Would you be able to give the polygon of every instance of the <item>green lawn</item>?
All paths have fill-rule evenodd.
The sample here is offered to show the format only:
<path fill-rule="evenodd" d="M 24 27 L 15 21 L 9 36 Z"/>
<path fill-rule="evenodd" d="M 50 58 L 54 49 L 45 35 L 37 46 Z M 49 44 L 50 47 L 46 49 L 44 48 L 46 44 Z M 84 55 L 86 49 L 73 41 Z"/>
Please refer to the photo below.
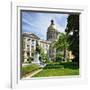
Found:
<path fill-rule="evenodd" d="M 43 70 L 34 76 L 32 77 L 43 77 L 56 76 L 66 76 L 75 75 L 79 75 L 79 68 L 75 65 L 74 65 L 71 63 L 65 63 L 59 64 L 55 63 L 57 64 L 53 63 L 55 64 L 47 64 L 47 66 L 43 68 Z"/>
<path fill-rule="evenodd" d="M 70 69 L 60 69 L 62 70 L 56 69 L 44 69 L 44 70 L 40 72 L 34 76 L 32 77 L 44 77 L 55 76 L 59 76 L 72 75 L 79 75 L 79 70 L 78 69 L 74 70 Z"/>
<path fill-rule="evenodd" d="M 24 66 L 21 68 L 22 76 L 25 76 L 27 74 L 39 69 L 40 67 L 39 66 L 35 64 L 31 64 L 31 65 Z"/>

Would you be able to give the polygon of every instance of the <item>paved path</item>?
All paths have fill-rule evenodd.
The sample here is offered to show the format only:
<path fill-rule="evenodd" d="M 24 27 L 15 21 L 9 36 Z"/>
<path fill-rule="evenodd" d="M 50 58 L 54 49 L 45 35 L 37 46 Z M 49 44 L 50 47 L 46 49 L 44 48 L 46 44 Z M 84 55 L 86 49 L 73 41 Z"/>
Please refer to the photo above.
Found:
<path fill-rule="evenodd" d="M 24 77 L 21 79 L 29 79 L 36 74 L 43 70 L 44 69 L 41 69 L 37 70 L 33 72 L 28 74 Z"/>

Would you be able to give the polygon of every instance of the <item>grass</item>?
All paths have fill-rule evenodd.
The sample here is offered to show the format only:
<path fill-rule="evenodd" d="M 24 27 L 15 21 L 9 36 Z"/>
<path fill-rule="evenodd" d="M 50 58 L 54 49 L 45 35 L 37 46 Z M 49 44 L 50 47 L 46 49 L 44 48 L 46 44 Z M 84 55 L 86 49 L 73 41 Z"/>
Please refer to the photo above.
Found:
<path fill-rule="evenodd" d="M 79 75 L 79 70 L 78 66 L 72 63 L 60 63 L 62 64 L 58 63 L 50 63 L 52 64 L 47 64 L 46 67 L 43 68 L 43 70 L 34 76 L 32 77 L 43 77 L 56 76 L 66 76 L 75 75 Z"/>
<path fill-rule="evenodd" d="M 22 70 L 22 76 L 23 76 L 29 73 L 39 69 L 40 67 L 39 66 L 35 64 L 33 64 L 26 66 L 22 67 L 21 72 Z"/>
<path fill-rule="evenodd" d="M 44 69 L 44 70 L 40 72 L 34 76 L 32 77 L 43 77 L 56 76 L 64 76 L 75 75 L 79 75 L 79 69 L 74 70 L 70 69 L 60 69 L 62 70 L 56 69 Z"/>

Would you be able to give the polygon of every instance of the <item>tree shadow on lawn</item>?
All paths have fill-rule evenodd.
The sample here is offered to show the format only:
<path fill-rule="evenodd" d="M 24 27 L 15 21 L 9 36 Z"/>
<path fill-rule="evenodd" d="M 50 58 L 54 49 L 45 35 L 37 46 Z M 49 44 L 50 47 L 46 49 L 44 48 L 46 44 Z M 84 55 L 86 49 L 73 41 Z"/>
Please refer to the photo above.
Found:
<path fill-rule="evenodd" d="M 64 66 L 59 64 L 48 64 L 42 69 L 60 69 L 64 68 Z"/>
<path fill-rule="evenodd" d="M 63 63 L 59 64 L 64 66 L 64 68 L 75 69 L 79 69 L 79 65 L 77 63 L 71 62 L 65 62 L 67 63 Z"/>
<path fill-rule="evenodd" d="M 67 62 L 65 63 L 58 63 L 54 64 L 56 63 L 47 64 L 43 69 L 66 69 L 64 68 L 73 69 L 79 69 L 79 66 L 76 64 L 72 62 Z"/>

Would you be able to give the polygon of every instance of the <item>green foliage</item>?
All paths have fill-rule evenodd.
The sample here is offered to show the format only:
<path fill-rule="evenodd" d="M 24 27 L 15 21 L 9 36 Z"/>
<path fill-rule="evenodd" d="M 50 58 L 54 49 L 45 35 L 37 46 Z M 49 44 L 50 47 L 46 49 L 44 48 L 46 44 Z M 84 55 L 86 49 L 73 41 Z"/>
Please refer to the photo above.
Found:
<path fill-rule="evenodd" d="M 68 24 L 67 25 L 66 32 L 68 36 L 68 40 L 71 44 L 70 43 L 69 49 L 71 50 L 75 57 L 73 61 L 80 63 L 79 62 L 79 15 L 69 15 L 68 19 L 67 20 Z M 73 33 L 74 34 L 70 35 L 71 31 Z"/>
<path fill-rule="evenodd" d="M 63 59 L 63 54 L 56 54 L 56 62 L 61 62 Z"/>
<path fill-rule="evenodd" d="M 79 69 L 78 65 L 76 63 L 70 62 L 65 62 L 67 63 L 62 63 L 60 64 L 64 66 L 64 68 L 75 69 Z"/>
<path fill-rule="evenodd" d="M 69 15 L 67 19 L 68 24 L 67 25 L 66 32 L 69 33 L 72 31 L 77 30 L 79 30 L 79 15 Z"/>
<path fill-rule="evenodd" d="M 24 66 L 21 68 L 22 74 L 23 77 L 24 75 L 36 70 L 40 68 L 39 65 L 33 64 L 32 65 Z"/>
<path fill-rule="evenodd" d="M 72 62 L 68 63 L 61 63 L 53 62 L 55 63 L 50 63 L 45 66 L 43 70 L 34 76 L 32 77 L 43 77 L 56 76 L 66 76 L 75 75 L 79 75 L 79 70 L 77 66 L 78 65 L 76 65 L 73 63 Z"/>
<path fill-rule="evenodd" d="M 60 69 L 64 68 L 64 66 L 56 63 L 51 64 L 53 63 L 49 64 L 48 64 L 43 68 L 46 69 Z"/>
<path fill-rule="evenodd" d="M 55 40 L 53 47 L 54 47 L 59 51 L 63 51 L 64 52 L 63 55 L 65 61 L 66 59 L 66 50 L 68 50 L 69 45 L 70 45 L 68 41 L 68 37 L 66 33 L 60 33 L 59 38 L 56 42 Z"/>
<path fill-rule="evenodd" d="M 61 50 L 68 49 L 69 45 L 69 42 L 68 42 L 66 33 L 60 33 L 59 38 L 55 43 L 54 41 L 54 47 L 57 47 L 55 48 Z"/>
<path fill-rule="evenodd" d="M 49 58 L 48 54 L 45 54 L 45 63 L 48 63 L 49 62 Z"/>
<path fill-rule="evenodd" d="M 43 62 L 47 63 L 49 60 L 48 54 L 45 54 L 44 49 L 40 47 L 40 60 Z"/>

